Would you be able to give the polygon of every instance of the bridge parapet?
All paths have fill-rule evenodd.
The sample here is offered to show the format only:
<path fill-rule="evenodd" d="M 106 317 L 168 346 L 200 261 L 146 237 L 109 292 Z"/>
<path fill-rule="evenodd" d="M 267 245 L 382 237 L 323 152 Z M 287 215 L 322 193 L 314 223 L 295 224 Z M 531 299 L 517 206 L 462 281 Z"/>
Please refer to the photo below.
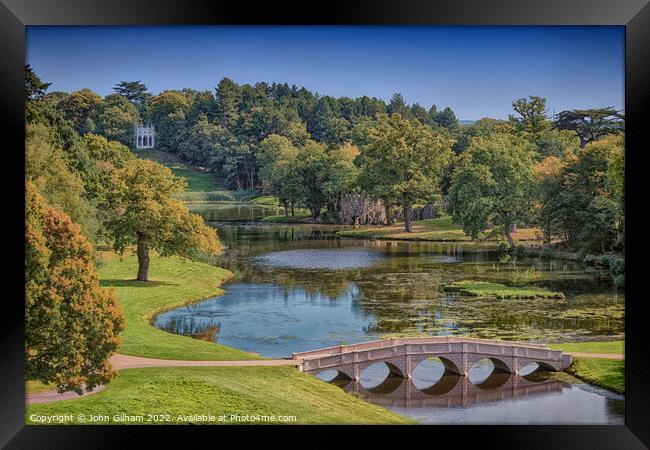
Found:
<path fill-rule="evenodd" d="M 571 365 L 572 360 L 571 355 L 560 350 L 552 350 L 543 345 L 509 341 L 487 340 L 446 336 L 444 337 L 433 337 L 386 339 L 350 345 L 343 345 L 305 352 L 293 353 L 292 358 L 303 362 L 299 365 L 304 372 L 314 373 L 330 369 L 335 369 L 357 380 L 360 372 L 368 366 L 377 362 L 385 362 L 395 375 L 410 377 L 413 369 L 423 360 L 429 357 L 439 357 L 449 372 L 466 375 L 470 367 L 480 360 L 486 358 L 490 359 L 498 370 L 517 374 L 520 368 L 534 361 L 544 368 L 561 371 Z"/>

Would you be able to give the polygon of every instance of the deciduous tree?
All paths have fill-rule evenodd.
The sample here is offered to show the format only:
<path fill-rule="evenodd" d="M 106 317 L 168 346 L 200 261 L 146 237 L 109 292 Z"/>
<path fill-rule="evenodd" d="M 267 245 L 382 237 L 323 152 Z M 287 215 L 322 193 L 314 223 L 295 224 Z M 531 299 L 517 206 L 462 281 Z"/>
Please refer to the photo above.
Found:
<path fill-rule="evenodd" d="M 496 227 L 507 239 L 511 247 L 515 247 L 511 233 L 516 225 L 529 220 L 532 206 L 535 184 L 533 169 L 533 147 L 519 136 L 497 133 L 484 138 L 478 137 L 472 139 L 470 146 L 460 157 L 454 170 L 448 198 L 450 211 L 455 222 L 461 224 L 465 233 L 473 239 L 479 238 L 482 233 L 492 226 Z"/>
<path fill-rule="evenodd" d="M 418 202 L 427 203 L 439 200 L 443 171 L 450 161 L 452 156 L 451 147 L 453 140 L 446 135 L 432 132 L 430 127 L 419 123 L 402 118 L 398 113 L 389 116 L 381 116 L 370 132 L 371 143 L 363 147 L 361 156 L 362 164 L 362 175 L 359 181 L 361 187 L 375 198 L 380 199 L 388 206 L 396 205 L 403 208 L 405 220 L 405 231 L 412 232 L 411 213 L 413 205 Z"/>
<path fill-rule="evenodd" d="M 201 252 L 212 256 L 220 251 L 220 245 L 215 229 L 206 226 L 200 216 L 190 213 L 181 201 L 175 200 L 172 196 L 183 191 L 185 187 L 185 181 L 174 176 L 169 168 L 151 160 L 132 160 L 113 172 L 113 182 L 105 206 L 109 212 L 106 225 L 114 242 L 114 249 L 120 253 L 135 246 L 138 259 L 138 268 L 137 281 L 148 281 L 150 250 L 155 250 L 162 256 L 178 255 L 195 259 Z"/>
<path fill-rule="evenodd" d="M 94 254 L 92 246 L 80 232 L 79 228 L 66 214 L 55 208 L 48 207 L 33 183 L 26 181 L 25 229 L 25 344 L 26 378 L 56 385 L 59 392 L 70 391 L 81 393 L 84 386 L 90 390 L 113 379 L 115 373 L 108 360 L 120 344 L 119 334 L 125 323 L 115 293 L 101 289 L 93 260 Z"/>

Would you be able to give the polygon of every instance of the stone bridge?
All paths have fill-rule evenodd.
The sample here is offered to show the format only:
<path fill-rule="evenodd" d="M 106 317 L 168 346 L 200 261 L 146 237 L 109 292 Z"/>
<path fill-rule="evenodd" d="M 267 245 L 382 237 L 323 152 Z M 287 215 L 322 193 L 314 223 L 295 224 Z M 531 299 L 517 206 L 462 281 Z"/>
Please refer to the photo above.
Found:
<path fill-rule="evenodd" d="M 335 370 L 344 376 L 357 381 L 362 371 L 373 364 L 383 362 L 388 366 L 391 376 L 410 378 L 414 369 L 424 360 L 431 357 L 438 357 L 445 367 L 445 373 L 467 376 L 469 369 L 481 360 L 486 358 L 492 361 L 496 370 L 518 375 L 520 368 L 531 363 L 537 363 L 541 368 L 554 371 L 560 371 L 570 366 L 572 362 L 572 355 L 558 350 L 549 349 L 544 345 L 510 341 L 486 340 L 446 336 L 442 337 L 399 338 L 385 339 L 350 345 L 343 345 L 305 352 L 293 353 L 292 358 L 296 360 L 301 370 L 306 373 L 316 374 L 326 370 Z"/>

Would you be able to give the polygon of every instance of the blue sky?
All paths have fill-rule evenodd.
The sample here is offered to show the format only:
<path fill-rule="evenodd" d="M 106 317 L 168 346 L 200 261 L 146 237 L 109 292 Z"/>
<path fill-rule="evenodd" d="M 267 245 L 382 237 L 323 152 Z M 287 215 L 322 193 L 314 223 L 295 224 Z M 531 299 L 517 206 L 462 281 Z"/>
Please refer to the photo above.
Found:
<path fill-rule="evenodd" d="M 153 94 L 168 89 L 213 89 L 222 77 L 227 76 L 239 83 L 286 82 L 325 95 L 356 97 L 366 95 L 387 99 L 399 91 L 408 103 L 418 102 L 428 109 L 434 102 L 440 109 L 449 105 L 459 118 L 473 120 L 484 117 L 505 118 L 512 112 L 512 100 L 531 95 L 546 96 L 549 112 L 566 109 L 611 106 L 624 109 L 624 27 L 391 27 L 367 26 L 345 27 L 231 27 L 213 26 L 154 27 L 80 27 L 30 26 L 26 32 L 26 58 L 42 79 L 52 83 L 50 90 L 72 91 L 87 87 L 102 95 L 110 94 L 114 84 L 123 80 L 144 82 Z"/>

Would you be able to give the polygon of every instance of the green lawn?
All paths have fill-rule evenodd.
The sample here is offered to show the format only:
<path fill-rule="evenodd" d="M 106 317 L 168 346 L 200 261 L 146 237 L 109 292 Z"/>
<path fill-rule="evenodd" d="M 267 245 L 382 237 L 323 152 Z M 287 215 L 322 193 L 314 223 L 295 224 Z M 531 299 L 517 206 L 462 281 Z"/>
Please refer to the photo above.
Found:
<path fill-rule="evenodd" d="M 222 345 L 165 332 L 154 327 L 150 322 L 156 313 L 184 304 L 209 298 L 223 293 L 220 285 L 233 275 L 229 271 L 203 263 L 193 262 L 176 257 L 164 258 L 152 255 L 149 282 L 135 281 L 137 270 L 137 257 L 124 255 L 122 262 L 113 252 L 99 252 L 102 262 L 98 268 L 101 285 L 106 288 L 114 288 L 124 312 L 126 321 L 126 329 L 121 333 L 122 343 L 118 353 L 129 355 L 168 359 L 203 360 L 235 360 L 260 359 L 255 355 Z"/>
<path fill-rule="evenodd" d="M 252 203 L 264 205 L 277 206 L 279 205 L 279 201 L 277 197 L 269 195 L 270 196 L 263 196 L 252 199 L 251 202 Z"/>
<path fill-rule="evenodd" d="M 444 286 L 444 290 L 460 292 L 467 295 L 481 297 L 492 297 L 501 299 L 510 298 L 564 298 L 564 294 L 560 292 L 555 292 L 540 288 L 534 287 L 514 287 L 496 283 L 482 281 L 468 280 L 464 280 L 454 282 L 448 285 Z"/>
<path fill-rule="evenodd" d="M 450 216 L 446 216 L 441 218 L 421 220 L 413 222 L 413 231 L 409 233 L 405 232 L 403 223 L 396 223 L 392 225 L 368 226 L 352 230 L 344 230 L 337 233 L 341 237 L 364 239 L 397 240 L 418 241 L 439 241 L 443 242 L 470 241 L 470 239 L 463 231 L 460 225 L 454 224 Z M 512 235 L 514 239 L 520 241 L 528 241 L 537 239 L 536 234 L 537 230 L 532 228 L 522 228 Z M 497 240 L 491 239 L 492 244 L 496 244 Z"/>
<path fill-rule="evenodd" d="M 40 381 L 32 380 L 26 381 L 26 392 L 31 393 L 35 393 L 47 391 L 51 391 L 55 390 L 55 386 L 48 384 L 46 384 Z"/>
<path fill-rule="evenodd" d="M 571 343 L 549 344 L 549 348 L 560 349 L 569 352 L 599 353 L 606 354 L 624 354 L 624 341 L 609 341 L 607 342 L 583 342 Z"/>
<path fill-rule="evenodd" d="M 71 414 L 76 419 L 65 423 L 78 423 L 77 416 L 82 413 L 88 418 L 92 415 L 108 415 L 111 423 L 128 423 L 113 420 L 116 414 L 125 413 L 131 416 L 144 416 L 145 421 L 148 414 L 169 415 L 172 421 L 159 423 L 191 423 L 187 418 L 178 419 L 178 415 L 212 414 L 218 418 L 213 424 L 237 422 L 218 422 L 219 415 L 237 415 L 296 416 L 295 422 L 281 422 L 303 424 L 409 424 L 414 422 L 375 405 L 359 400 L 340 389 L 289 367 L 171 367 L 165 368 L 130 369 L 120 371 L 118 376 L 103 391 L 84 398 L 27 406 L 26 423 L 35 423 L 29 418 L 31 414 L 46 415 Z M 91 422 L 87 420 L 84 424 L 96 424 L 105 422 Z"/>
<path fill-rule="evenodd" d="M 141 158 L 153 160 L 161 163 L 170 168 L 175 175 L 186 179 L 188 184 L 187 191 L 190 192 L 216 191 L 222 191 L 226 189 L 219 184 L 215 175 L 206 171 L 202 171 L 192 168 L 179 160 L 176 156 L 168 152 L 157 150 L 138 150 L 134 153 Z"/>

